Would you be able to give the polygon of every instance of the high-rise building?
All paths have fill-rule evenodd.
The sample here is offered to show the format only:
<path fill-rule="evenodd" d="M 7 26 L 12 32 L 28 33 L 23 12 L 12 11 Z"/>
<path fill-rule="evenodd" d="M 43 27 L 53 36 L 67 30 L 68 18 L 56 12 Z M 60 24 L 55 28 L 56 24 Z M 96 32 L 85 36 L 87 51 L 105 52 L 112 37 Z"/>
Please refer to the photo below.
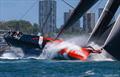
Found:
<path fill-rule="evenodd" d="M 70 12 L 65 12 L 64 15 L 64 25 L 66 23 L 70 16 Z M 68 32 L 72 32 L 72 28 L 71 27 L 66 31 Z"/>
<path fill-rule="evenodd" d="M 86 13 L 85 15 L 84 13 L 83 20 L 83 27 L 84 31 L 89 33 L 92 32 L 93 29 L 95 25 L 95 13 Z"/>
<path fill-rule="evenodd" d="M 79 20 L 74 24 L 73 25 L 73 26 L 68 29 L 67 32 L 76 32 L 80 31 L 80 20 Z M 70 9 L 69 12 L 65 12 L 64 15 L 64 25 L 68 20 L 69 18 L 72 13 L 72 11 Z"/>
<path fill-rule="evenodd" d="M 39 26 L 40 30 L 42 33 L 43 34 L 48 34 L 56 31 L 56 1 L 54 0 L 40 0 L 39 3 Z"/>
<path fill-rule="evenodd" d="M 99 8 L 98 11 L 98 19 L 102 13 L 102 12 L 104 8 Z"/>

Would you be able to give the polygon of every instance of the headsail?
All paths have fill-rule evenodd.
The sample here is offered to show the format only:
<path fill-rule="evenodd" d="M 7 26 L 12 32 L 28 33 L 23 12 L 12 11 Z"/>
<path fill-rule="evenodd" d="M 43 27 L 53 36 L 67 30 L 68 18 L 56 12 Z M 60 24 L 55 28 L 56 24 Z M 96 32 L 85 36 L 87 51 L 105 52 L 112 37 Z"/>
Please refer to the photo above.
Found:
<path fill-rule="evenodd" d="M 120 14 L 117 20 L 110 33 L 110 34 L 107 39 L 103 47 L 103 48 L 115 58 L 118 60 L 120 60 L 120 44 L 119 46 L 120 42 Z"/>
<path fill-rule="evenodd" d="M 99 19 L 90 37 L 88 41 L 89 42 L 93 41 L 98 44 L 99 44 L 99 41 L 97 40 L 100 40 L 100 37 L 105 33 L 108 28 L 109 30 L 108 26 L 109 24 L 116 12 L 119 7 L 120 3 L 120 0 L 108 0 L 108 1 L 102 13 L 102 14 Z M 108 37 L 108 35 L 105 36 Z M 97 41 L 95 41 L 96 39 Z"/>

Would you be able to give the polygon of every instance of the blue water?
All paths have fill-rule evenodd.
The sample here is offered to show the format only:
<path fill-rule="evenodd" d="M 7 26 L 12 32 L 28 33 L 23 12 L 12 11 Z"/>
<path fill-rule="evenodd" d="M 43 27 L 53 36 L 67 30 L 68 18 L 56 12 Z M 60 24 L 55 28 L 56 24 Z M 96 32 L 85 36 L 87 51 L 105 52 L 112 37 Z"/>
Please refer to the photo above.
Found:
<path fill-rule="evenodd" d="M 118 61 L 108 61 L 92 62 L 87 62 L 71 61 L 63 61 L 47 60 L 42 60 L 28 59 L 25 59 L 21 60 L 0 60 L 0 77 L 120 77 L 120 62 Z"/>

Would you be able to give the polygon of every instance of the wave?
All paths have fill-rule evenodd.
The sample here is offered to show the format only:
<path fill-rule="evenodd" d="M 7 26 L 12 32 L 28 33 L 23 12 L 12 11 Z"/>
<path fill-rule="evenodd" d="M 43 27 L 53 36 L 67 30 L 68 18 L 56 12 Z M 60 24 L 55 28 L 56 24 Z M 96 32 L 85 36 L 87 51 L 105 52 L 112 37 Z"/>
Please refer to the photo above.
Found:
<path fill-rule="evenodd" d="M 10 49 L 5 51 L 1 56 L 0 59 L 19 59 L 24 57 L 24 54 L 21 48 L 11 47 L 10 48 Z"/>

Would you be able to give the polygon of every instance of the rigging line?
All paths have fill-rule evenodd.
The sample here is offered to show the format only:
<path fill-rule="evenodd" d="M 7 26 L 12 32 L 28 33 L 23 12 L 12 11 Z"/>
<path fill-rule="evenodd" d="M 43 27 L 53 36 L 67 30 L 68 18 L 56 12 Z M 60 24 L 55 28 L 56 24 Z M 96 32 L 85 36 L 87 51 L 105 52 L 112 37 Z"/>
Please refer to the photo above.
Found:
<path fill-rule="evenodd" d="M 39 2 L 37 1 L 35 1 L 31 7 L 20 17 L 20 19 L 24 18 L 28 13 L 36 4 L 37 3 Z"/>
<path fill-rule="evenodd" d="M 70 4 L 64 0 L 60 0 L 62 1 L 69 6 L 74 9 L 74 7 Z"/>
<path fill-rule="evenodd" d="M 74 7 L 70 4 L 64 0 L 60 0 L 62 1 L 73 9 L 75 9 L 75 7 Z M 55 39 L 57 39 L 62 32 L 63 31 L 61 31 Z"/>

